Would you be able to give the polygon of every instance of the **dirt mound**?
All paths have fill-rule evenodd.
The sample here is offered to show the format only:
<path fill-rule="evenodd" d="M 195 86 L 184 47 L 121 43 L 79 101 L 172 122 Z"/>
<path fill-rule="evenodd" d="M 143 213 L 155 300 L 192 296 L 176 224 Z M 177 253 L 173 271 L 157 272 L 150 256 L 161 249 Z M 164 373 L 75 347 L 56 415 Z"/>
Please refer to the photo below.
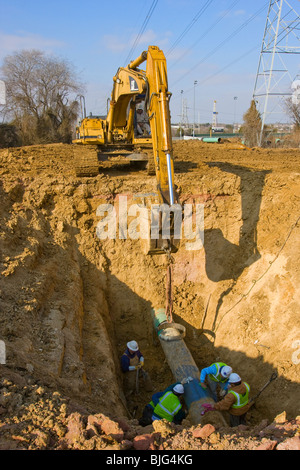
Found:
<path fill-rule="evenodd" d="M 1 365 L 0 400 L 0 450 L 104 450 L 108 451 L 133 450 L 161 450 L 169 452 L 175 450 L 187 451 L 204 450 L 300 450 L 300 437 L 299 433 L 300 417 L 288 421 L 284 412 L 271 423 L 263 419 L 258 425 L 251 427 L 241 425 L 237 428 L 217 427 L 210 424 L 192 426 L 187 420 L 180 425 L 171 424 L 164 421 L 158 421 L 147 427 L 138 426 L 138 421 L 121 415 L 113 420 L 100 412 L 92 415 L 82 406 L 67 397 L 63 397 L 60 392 L 30 381 L 24 371 L 9 371 Z"/>
<path fill-rule="evenodd" d="M 217 360 L 225 361 L 249 383 L 253 397 L 276 370 L 278 377 L 261 395 L 248 417 L 249 427 L 238 431 L 216 429 L 204 439 L 197 437 L 198 430 L 189 424 L 172 430 L 169 436 L 151 428 L 147 434 L 132 418 L 138 416 L 152 395 L 143 390 L 128 403 L 125 399 L 119 361 L 128 340 L 136 339 L 146 359 L 145 364 L 156 390 L 161 390 L 174 381 L 161 349 L 155 340 L 151 310 L 165 305 L 166 258 L 145 256 L 140 239 L 99 239 L 96 230 L 100 219 L 98 209 L 100 205 L 109 203 L 118 211 L 121 197 L 126 197 L 129 204 L 147 204 L 156 196 L 155 177 L 129 166 L 107 165 L 96 177 L 78 178 L 74 174 L 72 146 L 59 144 L 0 150 L 0 274 L 0 338 L 6 345 L 6 365 L 2 367 L 0 395 L 0 448 L 117 448 L 136 447 L 144 440 L 156 448 L 222 448 L 253 448 L 270 441 L 272 449 L 288 439 L 297 439 L 300 353 L 299 297 L 300 263 L 299 234 L 300 166 L 299 149 L 248 149 L 235 144 L 207 144 L 197 141 L 174 142 L 175 180 L 181 203 L 201 204 L 204 216 L 204 245 L 200 250 L 188 250 L 184 238 L 174 258 L 173 273 L 173 319 L 186 327 L 185 341 L 199 369 Z M 102 422 L 122 419 L 121 429 L 108 432 Z M 274 424 L 275 417 L 285 412 L 284 424 Z M 74 440 L 71 435 L 72 425 L 81 435 Z"/>

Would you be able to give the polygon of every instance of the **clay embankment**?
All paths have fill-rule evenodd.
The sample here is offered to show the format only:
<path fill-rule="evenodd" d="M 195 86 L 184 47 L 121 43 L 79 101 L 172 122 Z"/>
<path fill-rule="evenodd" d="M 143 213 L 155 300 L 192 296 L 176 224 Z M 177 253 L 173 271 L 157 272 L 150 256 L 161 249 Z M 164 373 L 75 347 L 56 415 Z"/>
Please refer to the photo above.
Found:
<path fill-rule="evenodd" d="M 26 448 L 32 444 L 31 436 L 37 428 L 43 433 L 48 415 L 58 409 L 53 396 L 46 398 L 45 388 L 65 396 L 69 407 L 60 402 L 64 414 L 54 424 L 60 424 L 57 429 L 51 428 L 55 445 L 66 436 L 68 412 L 76 410 L 88 416 L 101 413 L 112 418 L 127 417 L 118 360 L 128 339 L 137 339 L 146 358 L 146 365 L 157 391 L 167 386 L 173 379 L 161 350 L 153 339 L 151 308 L 165 305 L 165 283 L 166 261 L 163 257 L 147 257 L 141 250 L 140 240 L 98 240 L 96 229 L 99 218 L 96 214 L 98 205 L 110 201 L 117 208 L 120 195 L 127 195 L 130 202 L 143 202 L 143 195 L 155 192 L 155 179 L 144 171 L 135 171 L 131 166 L 120 168 L 115 164 L 94 178 L 75 178 L 72 169 L 72 150 L 70 146 L 55 145 L 4 150 L 0 154 L 1 191 L 0 226 L 1 259 L 0 302 L 1 338 L 7 346 L 7 365 L 3 369 L 1 396 L 2 441 Z M 229 363 L 251 386 L 253 396 L 276 370 L 279 376 L 261 396 L 249 417 L 249 424 L 256 427 L 255 447 L 264 433 L 257 430 L 263 420 L 271 421 L 284 410 L 289 421 L 298 415 L 300 339 L 299 314 L 299 233 L 300 165 L 298 149 L 250 150 L 227 144 L 211 145 L 198 142 L 176 142 L 174 146 L 176 182 L 182 203 L 193 201 L 204 205 L 204 246 L 202 250 L 188 251 L 184 242 L 174 257 L 174 319 L 186 327 L 186 343 L 200 369 L 218 359 Z M 142 391 L 129 406 L 129 412 L 137 405 L 139 414 L 150 396 Z M 18 439 L 19 426 L 12 428 L 12 413 L 32 429 L 19 433 L 28 438 Z M 39 418 L 30 420 L 29 402 Z M 39 394 L 37 384 L 42 387 L 43 406 Z M 137 431 L 131 429 L 131 438 Z"/>

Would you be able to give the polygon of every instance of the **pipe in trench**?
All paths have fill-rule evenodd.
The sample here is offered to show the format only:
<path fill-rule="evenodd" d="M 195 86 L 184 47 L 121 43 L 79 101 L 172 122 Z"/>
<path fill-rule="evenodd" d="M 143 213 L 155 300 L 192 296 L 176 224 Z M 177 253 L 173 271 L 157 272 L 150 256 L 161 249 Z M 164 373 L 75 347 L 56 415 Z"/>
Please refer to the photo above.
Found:
<path fill-rule="evenodd" d="M 219 137 L 206 137 L 202 138 L 202 141 L 208 143 L 217 143 L 221 142 L 221 138 Z"/>
<path fill-rule="evenodd" d="M 176 381 L 181 382 L 185 379 L 190 378 L 194 379 L 184 383 L 184 398 L 188 411 L 189 418 L 192 424 L 204 424 L 207 420 L 207 415 L 211 415 L 212 421 L 216 421 L 219 424 L 227 426 L 227 424 L 221 412 L 215 411 L 207 413 L 206 418 L 202 415 L 204 408 L 201 406 L 205 403 L 215 404 L 208 388 L 206 389 L 202 388 L 199 382 L 200 372 L 194 360 L 183 339 L 185 335 L 185 328 L 181 325 L 177 323 L 168 323 L 164 308 L 152 310 L 153 323 L 161 345 L 170 368 Z"/>

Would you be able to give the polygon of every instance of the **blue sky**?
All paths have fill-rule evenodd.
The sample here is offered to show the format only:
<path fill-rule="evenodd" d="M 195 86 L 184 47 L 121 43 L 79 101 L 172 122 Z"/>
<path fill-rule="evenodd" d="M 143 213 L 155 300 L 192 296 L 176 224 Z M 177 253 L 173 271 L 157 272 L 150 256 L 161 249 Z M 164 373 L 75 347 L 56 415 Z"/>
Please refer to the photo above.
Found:
<path fill-rule="evenodd" d="M 70 61 L 76 69 L 81 79 L 86 85 L 86 107 L 88 113 L 105 114 L 107 100 L 112 90 L 112 78 L 119 66 L 123 66 L 136 57 L 150 45 L 157 45 L 165 52 L 168 66 L 169 89 L 172 93 L 171 104 L 172 123 L 180 121 L 183 104 L 189 121 L 211 122 L 214 100 L 218 114 L 218 122 L 242 122 L 242 116 L 249 107 L 254 88 L 262 40 L 267 17 L 269 0 L 131 0 L 127 2 L 120 0 L 112 2 L 101 0 L 52 0 L 48 2 L 35 0 L 0 0 L 0 66 L 5 56 L 22 49 L 38 49 Z M 291 54 L 287 66 L 293 80 L 300 72 L 299 55 Z M 288 0 L 289 5 L 300 13 L 300 0 Z M 287 117 L 281 115 L 281 120 L 288 121 Z"/>

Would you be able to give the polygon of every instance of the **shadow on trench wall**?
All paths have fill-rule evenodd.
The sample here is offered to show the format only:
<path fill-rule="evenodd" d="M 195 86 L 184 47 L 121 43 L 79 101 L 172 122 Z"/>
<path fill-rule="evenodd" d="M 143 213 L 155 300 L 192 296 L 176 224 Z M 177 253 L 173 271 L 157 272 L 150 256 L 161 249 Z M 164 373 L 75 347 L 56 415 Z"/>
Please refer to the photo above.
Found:
<path fill-rule="evenodd" d="M 205 267 L 207 276 L 211 281 L 216 282 L 227 280 L 233 280 L 232 285 L 221 294 L 217 304 L 213 326 L 214 331 L 223 300 L 232 290 L 244 269 L 259 260 L 261 256 L 258 250 L 257 243 L 257 226 L 262 198 L 262 193 L 266 175 L 272 172 L 269 170 L 256 171 L 242 166 L 221 162 L 209 162 L 208 167 L 217 167 L 222 171 L 237 175 L 240 179 L 241 203 L 241 211 L 242 225 L 240 229 L 238 245 L 232 243 L 224 237 L 221 229 L 210 229 L 204 230 Z"/>
<path fill-rule="evenodd" d="M 245 167 L 221 162 L 210 162 L 208 167 L 217 167 L 222 171 L 237 175 L 240 179 L 241 201 L 241 216 L 243 223 L 240 229 L 239 240 L 239 244 L 236 245 L 225 239 L 220 229 L 213 229 L 205 230 L 204 235 L 204 246 L 206 257 L 206 272 L 209 279 L 215 282 L 232 279 L 236 281 L 245 268 L 257 261 L 260 257 L 257 246 L 257 226 L 262 198 L 262 193 L 264 185 L 265 177 L 272 170 L 255 171 Z"/>

